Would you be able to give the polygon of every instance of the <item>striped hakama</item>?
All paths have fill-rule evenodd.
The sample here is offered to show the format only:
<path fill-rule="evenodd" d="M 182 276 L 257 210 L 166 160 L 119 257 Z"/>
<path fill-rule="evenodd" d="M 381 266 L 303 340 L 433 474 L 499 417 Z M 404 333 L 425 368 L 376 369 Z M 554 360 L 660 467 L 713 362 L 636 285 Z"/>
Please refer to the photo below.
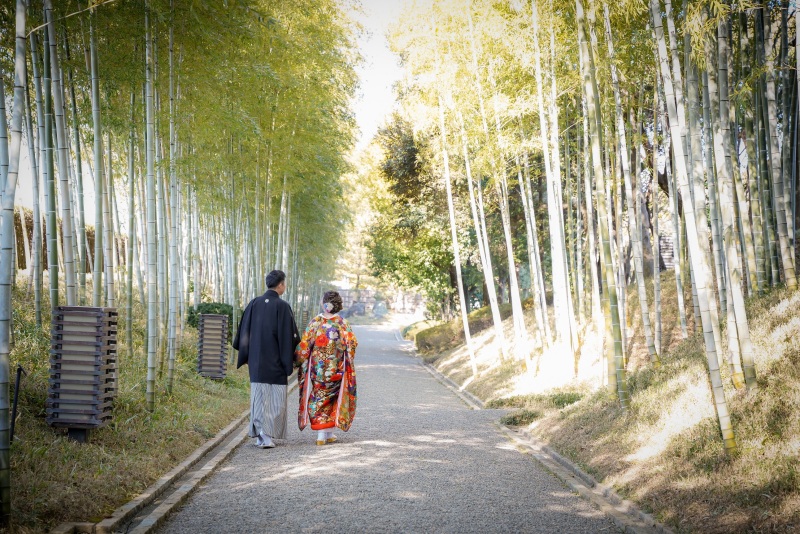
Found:
<path fill-rule="evenodd" d="M 276 439 L 285 439 L 287 424 L 287 385 L 272 384 L 251 382 L 251 419 L 248 433 L 249 437 L 257 437 L 262 431 L 266 436 Z"/>

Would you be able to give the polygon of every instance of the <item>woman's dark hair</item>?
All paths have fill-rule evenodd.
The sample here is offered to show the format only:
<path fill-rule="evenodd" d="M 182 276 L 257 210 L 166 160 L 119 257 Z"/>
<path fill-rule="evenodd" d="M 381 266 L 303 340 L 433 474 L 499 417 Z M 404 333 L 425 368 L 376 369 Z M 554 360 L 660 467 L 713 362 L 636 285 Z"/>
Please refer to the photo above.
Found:
<path fill-rule="evenodd" d="M 343 309 L 343 302 L 341 297 L 337 291 L 327 291 L 324 295 L 322 300 L 323 308 L 325 303 L 331 303 L 334 307 L 328 312 L 333 314 L 337 313 Z"/>
<path fill-rule="evenodd" d="M 284 272 L 280 270 L 272 270 L 266 277 L 266 284 L 268 289 L 273 289 L 286 279 L 286 276 Z"/>

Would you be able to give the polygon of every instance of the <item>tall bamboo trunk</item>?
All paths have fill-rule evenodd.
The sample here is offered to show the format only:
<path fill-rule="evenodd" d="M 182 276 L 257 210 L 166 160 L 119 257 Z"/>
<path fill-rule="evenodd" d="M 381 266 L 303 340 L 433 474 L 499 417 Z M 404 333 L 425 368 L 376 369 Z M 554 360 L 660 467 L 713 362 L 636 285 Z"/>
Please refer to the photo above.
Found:
<path fill-rule="evenodd" d="M 616 67 L 608 5 L 603 3 L 606 38 L 610 57 L 612 84 L 614 95 L 620 158 L 625 187 L 625 193 L 627 201 L 629 232 L 631 236 L 640 309 L 647 348 L 651 362 L 657 363 L 659 358 L 651 328 L 642 257 L 643 253 L 639 227 L 635 212 L 629 159 L 625 156 L 628 152 L 627 141 Z"/>
<path fill-rule="evenodd" d="M 447 198 L 451 239 L 456 273 L 461 316 L 467 348 L 469 353 L 472 376 L 477 377 L 478 371 L 470 331 L 468 316 L 468 304 L 465 298 L 463 280 L 461 267 L 460 248 L 458 240 L 452 191 L 446 129 L 444 110 L 441 96 L 439 96 L 438 103 L 440 134 L 441 152 L 444 171 L 443 176 Z"/>
<path fill-rule="evenodd" d="M 560 128 L 559 128 L 557 99 L 558 95 L 556 80 L 556 54 L 554 26 L 551 24 L 549 28 L 550 44 L 550 88 L 549 111 L 550 123 L 549 127 L 551 150 L 551 155 L 553 163 L 553 177 L 554 197 L 558 200 L 557 204 L 559 208 L 556 212 L 556 226 L 562 247 L 558 252 L 565 291 L 565 304 L 566 322 L 569 329 L 571 351 L 574 353 L 578 348 L 578 330 L 575 318 L 575 313 L 571 290 L 570 276 L 565 235 L 565 227 L 563 211 L 563 200 L 561 162 L 559 147 Z"/>
<path fill-rule="evenodd" d="M 600 332 L 605 321 L 601 307 L 600 288 L 600 277 L 598 272 L 596 238 L 596 224 L 597 218 L 594 212 L 592 193 L 594 189 L 592 181 L 592 167 L 590 161 L 591 150 L 589 141 L 590 137 L 589 116 L 585 92 L 581 99 L 582 104 L 584 160 L 584 190 L 588 240 L 591 284 L 591 313 L 595 329 Z M 579 49 L 579 55 L 583 52 Z"/>
<path fill-rule="evenodd" d="M 524 161 L 524 172 L 519 160 L 519 155 L 515 156 L 518 170 L 518 179 L 526 224 L 526 237 L 529 255 L 530 275 L 534 314 L 537 325 L 537 337 L 541 343 L 543 349 L 550 346 L 550 338 L 549 323 L 547 316 L 546 297 L 543 293 L 540 283 L 541 277 L 541 263 L 538 251 L 538 245 L 535 233 L 536 223 L 535 211 L 533 207 L 528 168 L 528 156 L 525 152 Z"/>
<path fill-rule="evenodd" d="M 170 267 L 169 274 L 170 289 L 169 294 L 168 366 L 167 381 L 166 387 L 168 394 L 172 393 L 175 366 L 176 348 L 178 284 L 179 272 L 178 274 L 177 225 L 178 214 L 177 193 L 176 154 L 175 106 L 174 61 L 174 20 L 171 20 L 169 34 L 169 172 L 170 194 L 170 224 L 171 228 L 169 244 Z"/>
<path fill-rule="evenodd" d="M 8 526 L 11 510 L 10 427 L 10 362 L 9 358 L 11 339 L 12 287 L 13 273 L 16 269 L 13 262 L 14 238 L 14 207 L 18 176 L 22 134 L 22 122 L 25 103 L 24 96 L 26 77 L 26 16 L 24 0 L 17 0 L 16 8 L 14 72 L 14 84 L 11 113 L 11 138 L 8 147 L 8 167 L 2 189 L 2 211 L 0 217 L 0 226 L 3 230 L 0 234 L 0 524 Z"/>
<path fill-rule="evenodd" d="M 712 255 L 709 245 L 709 228 L 706 213 L 706 191 L 704 181 L 704 164 L 702 155 L 701 132 L 699 120 L 700 110 L 700 105 L 697 68 L 689 58 L 686 66 L 687 74 L 688 126 L 688 146 L 691 151 L 690 161 L 693 166 L 689 170 L 691 174 L 692 200 L 697 221 L 698 238 L 702 255 L 701 260 L 711 274 Z M 713 289 L 713 282 L 709 278 L 709 310 L 716 347 L 721 347 L 721 337 L 719 325 L 719 311 Z M 691 43 L 687 38 L 686 43 L 686 57 L 691 58 Z M 713 196 L 713 191 L 709 196 Z"/>
<path fill-rule="evenodd" d="M 615 276 L 612 261 L 608 220 L 606 211 L 605 178 L 601 154 L 601 119 L 594 59 L 586 38 L 585 18 L 582 0 L 576 0 L 576 8 L 579 44 L 581 53 L 580 60 L 583 83 L 583 90 L 587 100 L 587 108 L 589 116 L 589 129 L 591 137 L 591 153 L 598 195 L 597 201 L 599 225 L 603 251 L 603 263 L 605 267 L 605 291 L 608 295 L 609 309 L 608 323 L 610 327 L 612 338 L 608 341 L 613 344 L 614 354 L 614 373 L 609 373 L 609 385 L 614 387 L 621 405 L 626 409 L 629 403 L 623 351 Z"/>
<path fill-rule="evenodd" d="M 502 355 L 505 359 L 505 346 L 503 342 L 503 329 L 495 285 L 493 266 L 486 239 L 485 222 L 482 211 L 478 213 L 478 205 L 473 188 L 473 180 L 470 159 L 468 140 L 462 116 L 459 111 L 458 116 L 461 134 L 463 156 L 473 222 L 485 284 L 489 300 L 496 340 L 502 349 Z M 481 186 L 478 182 L 476 186 L 480 190 Z"/>
<path fill-rule="evenodd" d="M 136 234 L 135 227 L 135 160 L 134 156 L 135 142 L 135 124 L 134 119 L 135 93 L 131 90 L 131 106 L 128 163 L 128 178 L 129 184 L 128 203 L 128 235 L 126 268 L 126 336 L 129 358 L 133 358 L 133 286 L 134 250 Z"/>
<path fill-rule="evenodd" d="M 95 218 L 93 281 L 93 307 L 103 306 L 103 278 L 102 274 L 103 256 L 103 185 L 104 179 L 103 175 L 102 150 L 102 131 L 100 111 L 99 79 L 97 53 L 95 35 L 95 20 L 96 14 L 93 10 L 90 17 L 90 59 L 91 81 L 91 93 L 94 140 L 94 171 L 95 193 Z"/>
<path fill-rule="evenodd" d="M 43 43 L 43 75 L 44 135 L 41 141 L 44 158 L 44 164 L 46 168 L 45 187 L 46 221 L 48 267 L 49 289 L 51 311 L 59 305 L 59 254 L 56 211 L 56 193 L 53 156 L 53 127 L 51 77 L 49 40 L 47 32 L 44 32 Z"/>
<path fill-rule="evenodd" d="M 542 311 L 544 328 L 543 333 L 545 342 L 548 347 L 552 344 L 552 335 L 547 306 L 543 267 L 542 267 L 535 207 L 533 200 L 533 184 L 530 174 L 529 156 L 527 151 L 523 154 L 524 160 L 524 168 L 525 189 L 527 196 L 527 202 L 531 217 L 531 223 L 530 227 L 534 257 L 536 284 L 540 307 Z"/>
<path fill-rule="evenodd" d="M 101 160 L 102 171 L 97 174 L 104 177 L 102 204 L 103 214 L 103 259 L 105 284 L 106 304 L 110 307 L 116 307 L 115 262 L 115 237 L 112 213 L 111 199 L 113 188 L 112 144 L 110 131 L 107 131 L 107 165 Z"/>
<path fill-rule="evenodd" d="M 781 161 L 777 129 L 777 110 L 774 67 L 772 57 L 765 51 L 772 49 L 773 38 L 768 9 L 762 8 L 756 11 L 757 28 L 762 30 L 757 32 L 757 42 L 761 59 L 765 68 L 765 97 L 767 113 L 767 118 L 764 122 L 764 126 L 768 134 L 765 141 L 768 145 L 770 156 L 770 170 L 774 191 L 773 195 L 777 228 L 778 249 L 783 270 L 785 284 L 790 288 L 797 287 L 794 262 L 794 254 L 790 246 L 787 223 L 786 204 L 786 199 L 784 191 L 784 174 L 781 168 Z"/>
<path fill-rule="evenodd" d="M 701 318 L 714 403 L 720 426 L 726 451 L 730 454 L 735 454 L 737 446 L 721 378 L 708 302 L 709 298 L 707 290 L 709 277 L 707 265 L 703 265 L 693 204 L 685 201 L 683 205 L 687 229 L 687 240 L 690 251 L 689 255 L 697 284 Z M 669 124 L 673 139 L 680 139 L 677 113 L 677 108 L 671 73 L 668 65 L 666 48 L 658 0 L 651 0 L 650 5 L 656 36 L 661 74 L 669 117 Z M 684 199 L 691 199 L 690 189 L 682 145 L 678 142 L 672 143 L 676 172 Z"/>
<path fill-rule="evenodd" d="M 82 159 L 76 96 L 72 67 L 70 66 L 68 72 L 73 131 L 75 168 L 76 169 L 75 182 L 77 206 L 77 230 L 76 234 L 78 253 L 76 258 L 79 289 L 79 304 L 84 306 L 86 299 L 86 270 L 87 244 L 85 222 L 83 180 Z M 68 63 L 70 60 L 69 45 L 65 42 L 66 56 Z"/>
<path fill-rule="evenodd" d="M 155 410 L 155 388 L 158 326 L 157 321 L 157 268 L 155 182 L 155 154 L 153 94 L 153 76 L 152 71 L 153 57 L 149 18 L 150 14 L 150 7 L 149 0 L 145 0 L 146 78 L 146 164 L 147 168 L 146 191 L 147 258 L 148 262 L 147 274 L 148 300 L 147 308 L 148 312 L 147 375 L 146 405 L 149 412 Z"/>
<path fill-rule="evenodd" d="M 42 244 L 39 180 L 39 159 L 37 155 L 37 143 L 34 134 L 29 88 L 27 81 L 28 74 L 26 69 L 25 96 L 26 100 L 25 121 L 28 143 L 29 159 L 31 163 L 33 204 L 32 209 L 33 220 L 32 249 L 32 266 L 31 279 L 34 290 L 34 306 L 36 326 L 41 327 L 42 315 L 41 316 L 42 280 L 41 258 Z M 30 36 L 33 43 L 35 32 Z"/>
<path fill-rule="evenodd" d="M 655 244 L 653 257 L 654 263 L 653 267 L 654 287 L 655 332 L 655 344 L 657 352 L 661 353 L 662 329 L 661 284 L 660 254 L 659 212 L 660 208 L 658 200 L 660 193 L 657 176 L 658 172 L 656 155 L 657 145 L 654 141 L 653 150 L 653 167 L 651 180 L 652 210 L 653 208 L 653 235 Z M 657 97 L 658 94 L 656 90 L 656 103 L 654 110 L 658 108 Z M 656 115 L 654 113 L 654 125 Z"/>
<path fill-rule="evenodd" d="M 742 286 L 742 265 L 734 233 L 733 206 L 734 206 L 731 156 L 732 152 L 729 116 L 727 17 L 722 17 L 717 26 L 718 76 L 716 80 L 712 70 L 708 75 L 712 113 L 715 109 L 718 100 L 718 115 L 711 118 L 714 129 L 714 150 L 716 162 L 720 203 L 724 228 L 723 235 L 726 251 L 727 280 L 735 318 L 735 330 L 729 321 L 730 343 L 738 345 L 744 370 L 744 379 L 749 389 L 756 386 L 753 351 L 746 314 Z M 742 379 L 734 367 L 735 384 Z M 718 98 L 715 90 L 718 83 Z M 734 366 L 738 363 L 734 357 Z M 734 338 L 733 333 L 739 334 Z"/>
<path fill-rule="evenodd" d="M 52 100 L 54 112 L 61 200 L 61 227 L 65 273 L 66 299 L 67 305 L 72 306 L 77 304 L 75 265 L 73 253 L 73 221 L 71 209 L 69 174 L 68 168 L 69 156 L 67 146 L 65 117 L 60 63 L 59 59 L 55 25 L 53 18 L 51 0 L 44 0 L 48 32 L 48 41 L 50 52 L 50 64 L 52 80 Z"/>

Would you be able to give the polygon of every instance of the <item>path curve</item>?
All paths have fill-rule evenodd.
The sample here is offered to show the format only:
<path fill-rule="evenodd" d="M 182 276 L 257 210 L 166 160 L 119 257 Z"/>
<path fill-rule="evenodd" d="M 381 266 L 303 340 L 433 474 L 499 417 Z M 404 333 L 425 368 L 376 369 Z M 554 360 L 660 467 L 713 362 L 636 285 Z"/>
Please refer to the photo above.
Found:
<path fill-rule="evenodd" d="M 604 514 L 566 488 L 560 481 L 527 456 L 520 453 L 494 424 L 502 412 L 495 410 L 472 410 L 428 373 L 412 355 L 409 343 L 397 341 L 391 326 L 354 327 L 360 343 L 356 359 L 358 386 L 358 411 L 351 431 L 339 434 L 340 443 L 318 447 L 314 444 L 315 432 L 296 430 L 297 392 L 290 394 L 290 428 L 288 439 L 273 450 L 256 449 L 249 439 L 159 530 L 169 534 L 208 532 L 477 532 L 593 533 L 618 531 Z"/>

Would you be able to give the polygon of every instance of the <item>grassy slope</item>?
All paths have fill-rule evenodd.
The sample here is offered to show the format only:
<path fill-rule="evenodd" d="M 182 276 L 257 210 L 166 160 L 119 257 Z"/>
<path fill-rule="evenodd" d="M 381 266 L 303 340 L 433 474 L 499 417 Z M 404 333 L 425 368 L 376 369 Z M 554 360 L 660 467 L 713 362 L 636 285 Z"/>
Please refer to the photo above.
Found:
<path fill-rule="evenodd" d="M 734 391 L 726 365 L 723 369 L 726 391 L 740 450 L 738 457 L 730 458 L 724 454 L 710 394 L 701 336 L 693 335 L 683 341 L 677 321 L 674 277 L 666 272 L 662 277 L 664 319 L 663 364 L 658 370 L 648 366 L 635 288 L 629 292 L 631 340 L 629 385 L 631 393 L 631 408 L 626 414 L 604 390 L 592 391 L 586 380 L 559 388 L 582 391 L 583 400 L 561 408 L 553 403 L 554 395 L 533 394 L 512 396 L 519 391 L 520 363 L 509 362 L 481 367 L 482 375 L 468 384 L 467 389 L 496 405 L 521 408 L 509 421 L 528 425 L 532 432 L 601 480 L 608 483 L 680 532 L 788 532 L 800 528 L 800 381 L 800 293 L 779 289 L 747 303 L 758 373 L 758 391 L 750 393 Z M 460 382 L 470 381 L 465 351 L 452 350 L 425 358 Z M 496 359 L 496 350 L 490 342 L 483 343 L 495 356 L 478 353 L 482 363 Z M 687 308 L 691 316 L 691 297 L 687 291 Z"/>
<path fill-rule="evenodd" d="M 54 429 L 45 424 L 45 406 L 48 375 L 49 325 L 45 317 L 42 329 L 37 328 L 33 319 L 33 298 L 25 290 L 14 291 L 14 327 L 16 342 L 11 355 L 12 372 L 20 363 L 28 374 L 21 383 L 15 438 L 11 451 L 12 485 L 12 525 L 15 532 L 44 532 L 64 521 L 97 521 L 138 494 L 190 454 L 200 445 L 242 413 L 249 406 L 249 381 L 245 369 L 230 371 L 223 383 L 200 378 L 196 372 L 196 331 L 188 328 L 176 363 L 175 380 L 171 397 L 166 395 L 166 375 L 157 382 L 155 412 L 145 410 L 146 355 L 141 342 L 144 332 L 144 310 L 135 308 L 134 339 L 134 359 L 128 357 L 125 342 L 121 343 L 118 360 L 119 394 L 115 401 L 113 422 L 102 429 L 93 431 L 88 444 L 78 444 L 67 439 L 63 430 Z M 124 313 L 120 313 L 117 337 L 124 339 Z"/>

